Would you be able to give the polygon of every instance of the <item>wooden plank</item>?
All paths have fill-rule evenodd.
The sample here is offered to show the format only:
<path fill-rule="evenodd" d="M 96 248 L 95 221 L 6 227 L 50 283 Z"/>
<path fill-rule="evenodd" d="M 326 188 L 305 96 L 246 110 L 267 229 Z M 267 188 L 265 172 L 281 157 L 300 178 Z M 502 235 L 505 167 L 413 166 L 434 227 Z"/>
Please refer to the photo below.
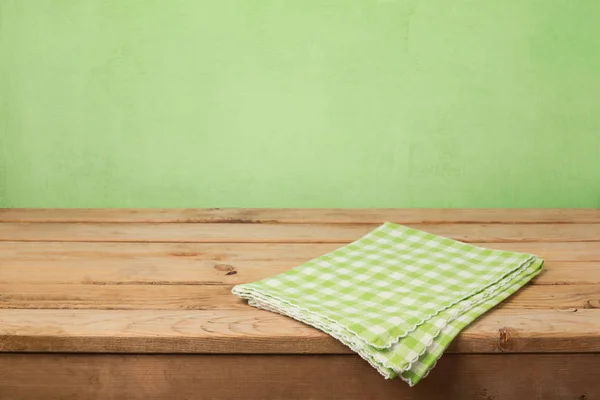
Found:
<path fill-rule="evenodd" d="M 184 259 L 213 259 L 217 261 L 243 261 L 247 260 L 268 261 L 272 258 L 284 261 L 291 259 L 301 261 L 305 261 L 339 248 L 339 244 L 226 244 L 164 243 L 102 243 L 70 242 L 66 243 L 56 242 L 0 242 L 0 265 L 13 263 L 46 260 L 75 260 L 79 262 L 86 260 L 93 262 L 97 260 L 102 263 L 117 259 L 140 259 L 147 263 L 169 257 L 169 263 Z M 559 261 L 591 262 L 600 261 L 600 244 L 593 242 L 532 242 L 530 243 L 472 243 L 476 245 L 496 249 L 535 254 L 546 260 Z"/>
<path fill-rule="evenodd" d="M 296 224 L 301 223 L 353 223 L 379 224 L 388 221 L 406 224 L 481 223 L 600 223 L 600 209 L 363 209 L 240 209 L 211 209 L 0 209 L 0 222 L 90 222 L 149 223 L 288 223 Z"/>
<path fill-rule="evenodd" d="M 148 310 L 123 311 L 85 310 L 26 310 L 0 309 L 0 352 L 63 352 L 116 353 L 219 353 L 289 354 L 302 353 L 333 354 L 348 353 L 348 349 L 333 338 L 309 326 L 284 316 L 261 310 L 202 310 L 182 311 Z M 538 352 L 566 352 L 573 353 L 600 352 L 600 309 L 552 310 L 498 309 L 488 313 L 471 325 L 454 341 L 449 350 L 457 353 Z"/>
<path fill-rule="evenodd" d="M 239 309 L 244 310 L 250 308 L 246 303 L 231 293 L 232 285 L 111 285 L 49 284 L 20 284 L 0 284 L 0 309 L 86 309 L 109 310 L 170 310 Z"/>
<path fill-rule="evenodd" d="M 540 399 L 549 400 L 593 400 L 600 392 L 600 382 L 597 378 L 600 354 L 587 354 L 559 355 L 555 354 L 517 355 L 445 355 L 429 376 L 413 388 L 398 380 L 385 380 L 367 363 L 355 356 L 234 355 L 230 356 L 200 355 L 161 355 L 127 356 L 122 355 L 0 354 L 0 374 L 2 378 L 0 400 L 127 399 L 136 400 L 205 399 L 217 400 L 244 399 L 278 400 L 282 399 L 375 400 L 439 400 L 441 392 L 446 400 Z"/>
<path fill-rule="evenodd" d="M 533 285 L 596 285 L 600 284 L 600 262 L 557 262 L 549 261 L 544 264 L 544 268 L 539 275 L 532 280 Z"/>
<path fill-rule="evenodd" d="M 378 225 L 364 224 L 221 224 L 175 224 L 171 223 L 153 224 L 131 223 L 127 224 L 111 223 L 0 223 L 0 241 L 97 242 L 167 242 L 192 243 L 349 243 L 375 229 Z M 600 224 L 433 224 L 421 225 L 413 224 L 412 227 L 465 242 L 493 243 L 498 242 L 600 242 Z"/>
<path fill-rule="evenodd" d="M 100 285 L 64 284 L 16 284 L 0 284 L 0 309 L 86 309 L 109 310 L 224 310 L 233 309 L 244 310 L 248 309 L 247 304 L 231 293 L 232 285 Z M 499 306 L 504 309 L 553 309 L 600 308 L 600 284 L 596 285 L 567 285 L 554 287 L 547 285 L 530 285 L 522 289 Z"/>
<path fill-rule="evenodd" d="M 335 249 L 338 244 L 178 244 L 156 243 L 79 243 L 25 242 L 0 242 L 0 283 L 14 284 L 18 283 L 127 284 L 227 284 L 231 285 L 258 280 L 286 271 L 306 261 Z M 489 244 L 489 247 L 536 253 L 546 260 L 544 270 L 535 280 L 535 284 L 600 284 L 600 243 L 506 243 L 502 244 Z"/>
<path fill-rule="evenodd" d="M 48 261 L 15 262 L 2 267 L 0 274 L 0 283 L 12 284 L 25 283 L 50 284 L 122 285 L 232 285 L 260 280 L 287 271 L 301 262 L 288 259 L 259 262 L 251 260 L 230 263 L 226 261 L 216 261 L 197 259 L 176 259 L 171 265 L 168 258 L 149 261 L 146 265 L 142 260 L 127 260 L 121 263 L 116 260 L 110 260 L 103 264 L 101 260 L 93 260 L 85 261 L 78 265 L 72 262 Z M 536 285 L 600 285 L 600 262 L 581 262 L 547 261 L 544 266 L 544 270 L 532 281 Z"/>
<path fill-rule="evenodd" d="M 560 286 L 542 285 L 528 285 L 502 303 L 501 308 L 512 309 L 600 309 L 600 284 L 594 285 L 564 285 Z"/>
<path fill-rule="evenodd" d="M 102 353 L 194 353 L 235 354 L 254 353 L 350 353 L 349 349 L 328 335 L 295 320 L 273 313 L 260 310 L 201 310 L 179 311 L 143 310 L 126 311 L 80 310 L 26 310 L 0 309 L 0 352 L 79 352 Z"/>

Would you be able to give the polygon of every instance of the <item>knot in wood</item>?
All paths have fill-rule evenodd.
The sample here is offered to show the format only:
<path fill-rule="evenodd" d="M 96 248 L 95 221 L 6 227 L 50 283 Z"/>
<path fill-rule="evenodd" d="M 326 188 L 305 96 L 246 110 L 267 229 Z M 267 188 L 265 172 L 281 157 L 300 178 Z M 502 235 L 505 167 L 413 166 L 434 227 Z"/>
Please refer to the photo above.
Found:
<path fill-rule="evenodd" d="M 499 329 L 498 348 L 501 352 L 508 351 L 509 349 L 510 343 L 510 333 L 508 328 L 504 327 Z"/>

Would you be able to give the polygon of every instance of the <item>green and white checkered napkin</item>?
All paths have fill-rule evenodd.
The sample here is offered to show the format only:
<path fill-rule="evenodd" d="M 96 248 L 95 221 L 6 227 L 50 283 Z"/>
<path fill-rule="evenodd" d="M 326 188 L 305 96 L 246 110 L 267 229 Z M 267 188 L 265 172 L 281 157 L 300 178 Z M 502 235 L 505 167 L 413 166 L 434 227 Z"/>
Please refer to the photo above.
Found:
<path fill-rule="evenodd" d="M 481 248 L 392 223 L 386 223 L 356 241 L 281 274 L 255 282 L 238 285 L 233 288 L 233 293 L 249 301 L 250 305 L 289 316 L 313 326 L 333 336 L 356 352 L 387 378 L 400 377 L 412 386 L 425 377 L 450 343 L 468 324 L 515 292 L 541 271 L 543 260 L 534 255 Z"/>

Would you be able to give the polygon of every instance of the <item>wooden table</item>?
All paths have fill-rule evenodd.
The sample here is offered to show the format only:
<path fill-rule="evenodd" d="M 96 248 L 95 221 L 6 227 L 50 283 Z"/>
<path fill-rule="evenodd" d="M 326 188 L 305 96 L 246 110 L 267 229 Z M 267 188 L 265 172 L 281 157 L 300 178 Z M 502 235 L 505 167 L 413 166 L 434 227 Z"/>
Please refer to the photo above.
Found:
<path fill-rule="evenodd" d="M 590 400 L 600 398 L 600 210 L 340 210 L 264 209 L 142 210 L 42 210 L 0 209 L 0 399 L 418 399 L 499 399 Z M 387 381 L 359 357 L 324 333 L 288 318 L 250 307 L 229 293 L 232 285 L 277 274 L 358 238 L 386 220 L 492 248 L 535 253 L 546 260 L 545 270 L 533 283 L 467 328 L 456 340 L 431 375 L 411 390 L 402 381 Z"/>

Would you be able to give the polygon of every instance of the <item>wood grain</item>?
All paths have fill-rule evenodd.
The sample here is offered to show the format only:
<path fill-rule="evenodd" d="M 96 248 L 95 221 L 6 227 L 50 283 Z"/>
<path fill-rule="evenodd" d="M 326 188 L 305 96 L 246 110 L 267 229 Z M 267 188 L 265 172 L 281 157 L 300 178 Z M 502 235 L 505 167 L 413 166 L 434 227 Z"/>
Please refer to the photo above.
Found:
<path fill-rule="evenodd" d="M 248 309 L 247 304 L 231 293 L 232 285 L 93 285 L 71 284 L 26 284 L 0 284 L 0 309 L 84 309 L 107 310 L 226 310 L 233 309 L 244 310 Z M 557 287 L 546 285 L 528 285 L 500 305 L 504 309 L 549 309 L 600 308 L 600 284 L 596 285 L 566 285 Z"/>
<path fill-rule="evenodd" d="M 0 242 L 0 283 L 10 284 L 20 283 L 59 284 L 65 283 L 82 284 L 226 284 L 231 285 L 258 280 L 286 271 L 306 261 L 335 249 L 337 244 L 180 244 L 158 243 L 106 243 Z M 566 284 L 600 284 L 600 243 L 506 243 L 502 244 L 491 244 L 487 247 L 529 252 L 537 254 L 546 260 L 543 272 L 534 282 L 541 285 Z"/>
<path fill-rule="evenodd" d="M 282 223 L 333 223 L 337 224 L 352 223 L 380 224 L 387 221 L 405 224 L 480 223 L 497 223 L 501 224 L 522 223 L 600 223 L 600 209 L 229 209 L 225 208 L 217 209 L 15 209 L 0 209 L 0 222 L 107 222 L 130 223 Z"/>
<path fill-rule="evenodd" d="M 231 293 L 232 285 L 87 285 L 25 284 L 0 284 L 0 309 L 79 309 L 102 310 L 229 310 L 233 309 L 244 310 L 248 309 L 248 305 L 236 296 Z"/>
<path fill-rule="evenodd" d="M 212 257 L 219 261 L 227 259 L 231 261 L 248 260 L 267 261 L 269 256 L 280 258 L 285 256 L 284 261 L 292 258 L 305 261 L 339 248 L 339 244 L 261 244 L 225 243 L 221 244 L 175 243 L 143 243 L 45 242 L 10 242 L 0 242 L 0 262 L 38 261 L 49 258 L 67 260 L 72 259 L 104 262 L 115 259 L 129 259 L 133 262 L 141 258 L 146 262 L 154 259 L 173 258 L 168 262 L 174 262 L 174 257 L 181 259 Z M 497 249 L 535 254 L 544 259 L 556 261 L 576 261 L 587 262 L 600 261 L 600 244 L 593 242 L 530 242 L 526 243 L 471 243 L 475 245 Z"/>
<path fill-rule="evenodd" d="M 600 309 L 600 284 L 594 285 L 564 285 L 560 286 L 540 285 L 530 285 L 526 286 L 510 297 L 500 305 L 501 308 L 514 309 Z"/>
<path fill-rule="evenodd" d="M 232 285 L 101 285 L 59 284 L 0 284 L 0 309 L 80 309 L 113 310 L 224 310 L 233 309 L 246 310 L 249 306 L 243 301 L 231 293 Z"/>
<path fill-rule="evenodd" d="M 333 338 L 309 326 L 280 315 L 260 310 L 202 310 L 180 311 L 150 310 L 115 311 L 95 310 L 32 310 L 2 309 L 0 313 L 0 352 L 16 351 L 21 352 L 159 353 L 247 353 L 262 354 L 266 353 L 287 354 L 305 353 L 328 354 L 349 353 L 348 349 Z M 600 309 L 556 310 L 498 309 L 486 314 L 471 325 L 454 341 L 448 351 L 458 353 L 535 352 L 562 352 L 575 353 L 600 352 Z"/>
<path fill-rule="evenodd" d="M 385 380 L 364 361 L 355 356 L 283 355 L 220 355 L 160 355 L 128 356 L 118 355 L 0 354 L 0 400 L 61 400 L 116 399 L 147 400 L 196 399 L 227 400 L 260 399 L 269 400 L 292 399 L 364 400 L 438 400 L 442 392 L 445 400 L 514 400 L 519 399 L 572 400 L 595 399 L 600 391 L 600 382 L 597 378 L 600 354 L 575 354 L 567 357 L 555 354 L 505 355 L 445 355 L 429 376 L 413 388 L 398 380 Z"/>
<path fill-rule="evenodd" d="M 348 243 L 357 239 L 374 229 L 378 225 L 364 224 L 249 224 L 194 224 L 164 223 L 160 224 L 138 223 L 121 224 L 115 223 L 0 223 L 0 241 L 98 242 L 166 242 L 191 243 Z M 469 243 L 476 242 L 486 243 L 505 242 L 600 242 L 600 224 L 425 224 L 410 224 L 411 227 Z"/>

